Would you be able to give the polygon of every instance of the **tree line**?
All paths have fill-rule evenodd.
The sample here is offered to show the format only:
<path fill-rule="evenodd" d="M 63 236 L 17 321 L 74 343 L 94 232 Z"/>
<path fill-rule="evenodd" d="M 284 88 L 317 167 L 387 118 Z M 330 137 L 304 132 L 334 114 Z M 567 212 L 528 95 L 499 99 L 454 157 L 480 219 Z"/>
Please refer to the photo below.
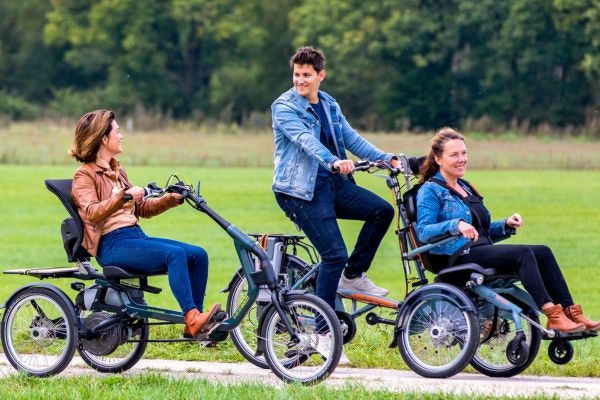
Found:
<path fill-rule="evenodd" d="M 0 2 L 0 113 L 16 120 L 49 115 L 78 116 L 89 109 L 107 107 L 128 115 L 140 110 L 166 118 L 245 124 L 265 123 L 271 102 L 292 84 L 288 61 L 296 47 L 310 44 L 323 49 L 327 57 L 328 78 L 321 87 L 337 98 L 349 120 L 359 128 L 373 130 L 427 130 L 445 125 L 476 127 L 481 130 L 506 129 L 529 131 L 543 127 L 600 136 L 600 1 L 592 0 L 251 0 L 11 0 Z"/>

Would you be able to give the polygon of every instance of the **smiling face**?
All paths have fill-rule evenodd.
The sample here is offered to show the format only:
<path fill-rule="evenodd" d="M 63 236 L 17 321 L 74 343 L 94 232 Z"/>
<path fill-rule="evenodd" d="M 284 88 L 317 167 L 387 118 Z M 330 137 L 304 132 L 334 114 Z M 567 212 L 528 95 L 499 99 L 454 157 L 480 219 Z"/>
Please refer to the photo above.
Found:
<path fill-rule="evenodd" d="M 317 73 L 312 64 L 293 64 L 293 84 L 299 95 L 307 99 L 310 103 L 314 104 L 318 103 L 318 92 L 321 82 L 325 79 L 326 73 L 324 69 Z"/>
<path fill-rule="evenodd" d="M 441 156 L 435 156 L 435 162 L 439 165 L 440 171 L 444 177 L 448 182 L 454 181 L 463 176 L 466 172 L 468 161 L 467 151 L 465 142 L 460 139 L 451 139 L 444 143 L 443 151 Z"/>
<path fill-rule="evenodd" d="M 111 158 L 122 152 L 122 147 L 121 142 L 123 137 L 120 131 L 119 125 L 114 119 L 111 124 L 111 130 L 108 135 L 105 135 L 102 139 L 101 145 L 101 149 L 104 154 L 108 154 Z"/>

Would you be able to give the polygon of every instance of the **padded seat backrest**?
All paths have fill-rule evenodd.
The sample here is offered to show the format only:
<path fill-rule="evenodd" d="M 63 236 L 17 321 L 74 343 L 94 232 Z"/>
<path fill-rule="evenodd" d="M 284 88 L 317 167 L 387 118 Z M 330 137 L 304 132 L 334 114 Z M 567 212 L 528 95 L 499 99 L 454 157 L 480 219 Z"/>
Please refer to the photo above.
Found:
<path fill-rule="evenodd" d="M 407 220 L 407 227 L 410 233 L 410 238 L 415 249 L 425 244 L 418 239 L 416 225 L 418 212 L 417 207 L 417 193 L 422 184 L 417 184 L 403 194 L 403 205 Z M 436 273 L 436 271 L 432 266 L 427 256 L 429 252 L 424 252 L 419 255 L 419 259 L 424 268 L 429 272 Z"/>
<path fill-rule="evenodd" d="M 91 256 L 81 245 L 83 238 L 83 224 L 78 214 L 76 205 L 72 199 L 71 193 L 72 185 L 72 179 L 58 179 L 54 180 L 48 179 L 45 182 L 47 188 L 58 197 L 61 202 L 71 216 L 63 221 L 61 227 L 61 233 L 63 241 L 63 245 L 69 262 L 81 261 L 85 261 L 89 260 Z"/>

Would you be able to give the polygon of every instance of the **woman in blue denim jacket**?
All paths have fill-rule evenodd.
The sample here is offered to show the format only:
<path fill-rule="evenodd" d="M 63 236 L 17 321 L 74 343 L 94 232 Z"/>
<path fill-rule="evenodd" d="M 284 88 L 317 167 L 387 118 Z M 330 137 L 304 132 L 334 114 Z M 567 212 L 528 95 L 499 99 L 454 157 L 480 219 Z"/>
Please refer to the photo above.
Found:
<path fill-rule="evenodd" d="M 600 329 L 600 322 L 592 321 L 585 317 L 580 305 L 575 305 L 558 264 L 550 248 L 543 245 L 493 244 L 508 237 L 524 224 L 521 216 L 516 213 L 505 219 L 492 221 L 480 195 L 468 182 L 462 179 L 466 171 L 468 160 L 466 146 L 463 135 L 450 128 L 442 128 L 434 135 L 430 151 L 420 170 L 420 181 L 422 185 L 417 194 L 417 235 L 423 243 L 436 236 L 449 233 L 460 236 L 457 240 L 430 250 L 430 260 L 438 270 L 448 266 L 466 263 L 475 263 L 487 268 L 493 268 L 511 273 L 516 272 L 526 290 L 531 294 L 538 306 L 548 318 L 547 328 L 569 333 Z"/>
<path fill-rule="evenodd" d="M 346 149 L 361 159 L 390 161 L 396 168 L 401 167 L 394 155 L 379 150 L 356 132 L 346 120 L 336 100 L 325 92 L 319 90 L 320 84 L 326 77 L 325 58 L 321 50 L 310 47 L 298 48 L 290 61 L 294 87 L 279 96 L 272 105 L 272 116 L 275 148 L 273 189 L 277 202 L 287 216 L 301 228 L 320 254 L 321 264 L 317 280 L 316 294 L 334 308 L 338 281 L 341 288 L 354 289 L 385 296 L 388 291 L 373 284 L 366 275 L 377 249 L 393 218 L 394 212 L 390 204 L 373 193 L 356 185 L 352 177 L 354 162 L 347 159 Z M 337 218 L 365 221 L 352 253 L 349 257 L 337 222 Z"/>

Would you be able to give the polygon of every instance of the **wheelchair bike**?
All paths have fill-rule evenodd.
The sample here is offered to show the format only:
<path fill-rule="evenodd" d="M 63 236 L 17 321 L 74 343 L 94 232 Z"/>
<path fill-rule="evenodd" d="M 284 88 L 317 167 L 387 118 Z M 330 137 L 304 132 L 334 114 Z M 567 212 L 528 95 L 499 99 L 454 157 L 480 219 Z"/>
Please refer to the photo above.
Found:
<path fill-rule="evenodd" d="M 575 354 L 571 341 L 597 337 L 597 332 L 587 331 L 569 334 L 544 328 L 540 323 L 539 317 L 541 313 L 530 294 L 519 285 L 519 279 L 516 273 L 502 273 L 493 268 L 486 268 L 474 263 L 454 265 L 436 272 L 428 259 L 428 251 L 433 246 L 441 244 L 441 241 L 454 240 L 459 236 L 448 236 L 444 238 L 435 238 L 425 245 L 418 240 L 416 233 L 417 206 L 416 195 L 419 188 L 417 184 L 403 193 L 401 212 L 404 228 L 407 234 L 405 248 L 409 249 L 405 257 L 414 263 L 420 279 L 426 279 L 425 270 L 435 274 L 434 281 L 453 284 L 463 289 L 470 297 L 477 307 L 480 327 L 480 345 L 471 362 L 471 366 L 478 371 L 490 377 L 511 377 L 522 372 L 533 362 L 539 351 L 542 340 L 550 340 L 548 355 L 551 361 L 560 365 L 568 363 Z M 405 175 L 411 175 L 415 178 L 419 171 L 419 167 L 424 157 L 406 159 L 407 168 Z"/>
<path fill-rule="evenodd" d="M 407 276 L 407 288 L 404 301 L 358 291 L 338 290 L 336 313 L 342 328 L 344 344 L 350 342 L 356 334 L 356 318 L 366 314 L 367 323 L 372 325 L 380 323 L 395 326 L 391 347 L 398 347 L 400 354 L 410 369 L 422 376 L 430 378 L 443 378 L 450 377 L 463 370 L 473 358 L 479 343 L 479 324 L 477 320 L 477 309 L 469 296 L 455 285 L 444 283 L 428 284 L 424 277 L 417 282 L 411 282 Z M 318 254 L 312 245 L 306 242 L 304 236 L 279 234 L 257 235 L 259 241 L 270 257 L 283 284 L 294 289 L 314 290 L 317 275 L 320 267 Z M 268 367 L 257 344 L 258 320 L 269 303 L 268 289 L 263 287 L 253 309 L 237 328 L 230 332 L 231 338 L 238 350 L 252 363 L 263 368 Z M 227 303 L 229 309 L 236 309 L 239 303 L 245 302 L 247 297 L 247 285 L 240 268 L 224 291 L 229 293 Z M 388 186 L 393 189 L 397 199 L 401 200 L 399 171 L 386 164 L 381 164 L 389 173 Z M 377 307 L 383 307 L 391 310 L 396 315 L 395 319 L 382 318 L 372 311 Z M 366 170 L 374 168 L 375 164 L 362 162 L 356 165 L 357 170 Z M 346 311 L 342 299 L 346 299 L 351 302 L 350 310 Z M 407 231 L 398 229 L 399 237 L 403 238 Z M 408 259 L 404 259 L 404 267 L 409 268 Z"/>
<path fill-rule="evenodd" d="M 91 368 L 103 373 L 120 373 L 133 367 L 143 355 L 149 342 L 193 342 L 197 339 L 150 339 L 150 327 L 154 325 L 184 324 L 182 312 L 148 305 L 145 300 L 145 293 L 159 293 L 162 289 L 149 285 L 148 280 L 151 276 L 126 270 L 118 266 L 105 266 L 100 273 L 90 263 L 91 257 L 81 245 L 83 237 L 82 223 L 71 197 L 71 179 L 46 180 L 46 187 L 58 197 L 70 215 L 61 225 L 63 244 L 69 262 L 74 263 L 74 267 L 7 270 L 3 273 L 27 275 L 43 280 L 49 278 L 74 279 L 70 286 L 77 294 L 74 301 L 62 290 L 56 286 L 44 283 L 29 283 L 16 290 L 0 308 L 5 309 L 0 328 L 2 346 L 7 359 L 13 367 L 31 376 L 44 377 L 60 373 L 68 366 L 76 351 Z M 316 383 L 328 377 L 338 364 L 342 349 L 342 333 L 336 315 L 326 303 L 312 294 L 290 289 L 280 284 L 268 256 L 252 237 L 248 236 L 211 209 L 197 190 L 176 178 L 176 183 L 166 185 L 165 190 L 149 184 L 151 196 L 159 196 L 168 192 L 180 193 L 191 207 L 206 214 L 223 229 L 233 240 L 247 287 L 247 302 L 227 313 L 218 313 L 211 329 L 201 333 L 200 343 L 223 341 L 245 318 L 259 294 L 259 287 L 268 287 L 270 298 L 258 323 L 260 339 L 257 344 L 269 367 L 283 382 L 294 382 L 306 385 Z M 321 340 L 327 342 L 327 346 L 319 346 Z"/>
<path fill-rule="evenodd" d="M 443 284 L 450 285 L 467 297 L 463 305 L 473 307 L 477 326 L 475 334 L 476 348 L 468 362 L 476 370 L 490 377 L 509 377 L 521 373 L 532 363 L 539 351 L 541 340 L 551 340 L 548 350 L 549 357 L 555 364 L 566 364 L 572 359 L 574 352 L 571 341 L 595 337 L 598 333 L 590 331 L 568 334 L 548 330 L 540 325 L 540 313 L 530 295 L 518 285 L 518 276 L 502 274 L 476 264 L 455 265 L 435 275 L 427 257 L 428 251 L 435 246 L 454 240 L 458 237 L 447 235 L 433 239 L 428 243 L 421 243 L 416 236 L 416 194 L 419 186 L 414 185 L 421 159 L 413 157 L 409 158 L 401 154 L 402 171 L 395 170 L 388 163 L 360 161 L 356 163 L 356 170 L 374 172 L 382 170 L 387 172 L 386 183 L 393 194 L 397 214 L 396 233 L 398 238 L 406 286 L 405 301 L 400 301 L 355 291 L 338 290 L 338 298 L 350 300 L 351 306 L 347 312 L 339 300 L 336 312 L 341 323 L 345 343 L 353 339 L 356 329 L 355 319 L 366 314 L 366 321 L 370 326 L 381 323 L 395 326 L 393 346 L 398 346 L 403 360 L 415 372 L 426 377 L 444 377 L 451 376 L 466 366 L 456 362 L 461 358 L 454 354 L 446 354 L 447 348 L 439 351 L 451 363 L 438 363 L 435 357 L 418 347 L 438 350 L 441 343 L 436 335 L 423 336 L 422 317 L 428 314 L 423 310 L 413 313 L 414 304 L 419 304 L 421 298 L 444 299 L 447 294 L 440 294 L 437 285 Z M 265 246 L 275 260 L 274 265 L 280 265 L 290 287 L 314 287 L 315 279 L 319 267 L 317 254 L 309 244 L 302 241 L 302 236 L 274 235 Z M 265 367 L 259 352 L 252 352 L 254 347 L 252 336 L 256 330 L 253 321 L 245 320 L 230 334 L 241 353 L 256 365 Z M 234 276 L 229 287 L 228 304 L 235 309 L 236 300 L 244 294 L 244 283 L 240 276 Z M 382 318 L 371 310 L 381 307 L 398 311 L 396 320 Z M 426 322 L 430 332 L 449 332 L 444 324 L 436 323 L 435 317 Z M 260 309 L 267 303 L 258 303 L 249 315 L 260 314 Z M 298 256 L 298 248 L 308 254 L 307 262 Z M 428 273 L 434 273 L 434 283 L 429 282 Z"/>

